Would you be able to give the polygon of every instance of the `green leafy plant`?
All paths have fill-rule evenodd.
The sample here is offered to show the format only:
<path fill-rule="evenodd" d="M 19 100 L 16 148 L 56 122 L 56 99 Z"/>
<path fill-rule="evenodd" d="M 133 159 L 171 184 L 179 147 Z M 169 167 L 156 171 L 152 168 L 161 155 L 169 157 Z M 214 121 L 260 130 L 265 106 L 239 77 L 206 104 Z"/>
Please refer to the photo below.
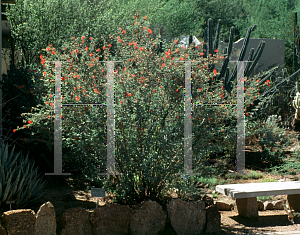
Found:
<path fill-rule="evenodd" d="M 44 151 L 42 139 L 38 134 L 34 135 L 26 128 L 24 132 L 16 132 L 15 127 L 19 127 L 24 125 L 22 113 L 30 112 L 32 108 L 42 101 L 42 96 L 39 91 L 37 91 L 35 87 L 37 87 L 40 79 L 41 73 L 39 68 L 33 65 L 29 67 L 29 66 L 20 65 L 19 68 L 15 66 L 11 65 L 7 73 L 8 74 L 3 74 L 2 88 L 3 96 L 3 129 L 4 136 L 5 134 L 9 137 L 4 139 L 9 145 L 16 144 L 16 151 L 25 150 L 31 152 L 31 156 L 41 168 L 41 170 L 48 172 L 49 168 L 48 165 L 53 168 L 53 164 L 49 161 L 47 157 L 41 157 L 43 151 Z M 37 140 L 33 143 L 27 145 L 26 139 L 31 136 Z M 53 158 L 53 153 L 51 157 Z"/>
<path fill-rule="evenodd" d="M 42 178 L 39 178 L 38 174 L 33 161 L 28 161 L 28 153 L 24 160 L 22 153 L 14 154 L 14 147 L 10 153 L 8 151 L 8 145 L 3 144 L 0 150 L 1 153 L 0 158 L 0 204 L 2 207 L 6 205 L 5 201 L 15 201 L 15 208 L 22 208 L 28 204 L 36 201 L 43 196 L 42 190 L 45 185 L 45 182 L 42 182 Z"/>
<path fill-rule="evenodd" d="M 93 38 L 88 38 L 84 36 L 67 41 L 62 48 L 54 48 L 51 44 L 45 49 L 40 57 L 44 70 L 42 80 L 45 84 L 39 88 L 43 93 L 44 104 L 34 108 L 35 113 L 27 113 L 26 117 L 29 129 L 35 132 L 40 132 L 41 126 L 48 128 L 49 132 L 53 132 L 54 73 L 55 63 L 45 63 L 45 61 L 68 61 L 62 68 L 62 89 L 63 103 L 104 103 L 106 99 L 106 64 L 99 61 L 98 53 L 103 53 L 106 61 L 116 61 L 123 60 L 125 64 L 116 66 L 115 75 L 115 115 L 116 171 L 124 174 L 105 178 L 97 175 L 98 171 L 105 172 L 105 134 L 106 109 L 94 109 L 90 107 L 76 106 L 64 109 L 62 117 L 63 129 L 63 167 L 72 173 L 77 174 L 81 173 L 84 179 L 91 181 L 101 181 L 106 190 L 118 193 L 118 202 L 137 203 L 147 197 L 154 198 L 161 197 L 170 185 L 179 184 L 181 195 L 187 194 L 190 189 L 192 177 L 185 180 L 175 175 L 183 170 L 184 155 L 183 150 L 183 138 L 184 88 L 185 82 L 183 64 L 176 61 L 201 60 L 197 63 L 193 63 L 192 76 L 193 83 L 192 90 L 194 103 L 212 102 L 233 102 L 236 98 L 236 86 L 229 95 L 223 87 L 223 82 L 215 80 L 218 76 L 217 67 L 211 67 L 225 58 L 215 53 L 203 58 L 204 53 L 192 48 L 177 48 L 178 40 L 168 43 L 165 52 L 158 55 L 153 51 L 158 48 L 159 40 L 151 37 L 152 31 L 145 22 L 136 15 L 134 24 L 125 29 L 120 28 L 117 36 L 112 35 L 109 42 L 102 38 L 103 48 L 97 48 Z M 193 151 L 197 153 L 193 157 L 194 172 L 205 174 L 209 169 L 201 164 L 208 152 L 214 150 L 218 144 L 220 149 L 224 148 L 229 142 L 220 143 L 207 147 L 206 139 L 216 139 L 219 135 L 223 135 L 224 129 L 231 133 L 235 112 L 235 107 L 215 107 L 194 109 L 192 118 L 195 135 L 193 139 Z M 250 98 L 257 93 L 256 81 L 249 81 L 245 84 Z M 116 45 L 118 49 L 115 55 L 110 54 L 111 45 Z M 205 125 L 214 125 L 214 130 L 210 129 Z M 252 102 L 247 98 L 246 103 Z M 214 115 L 217 110 L 218 118 Z M 227 127 L 224 120 L 228 120 Z"/>
<path fill-rule="evenodd" d="M 255 122 L 247 123 L 246 130 L 246 138 L 253 136 L 257 136 L 259 139 L 259 143 L 262 149 L 261 160 L 263 162 L 269 162 L 275 166 L 276 161 L 280 161 L 284 157 L 285 157 L 284 153 L 284 149 L 290 145 L 290 139 L 295 137 L 295 134 L 289 134 L 285 129 L 278 126 L 278 121 L 276 116 L 269 116 L 265 121 L 263 120 L 259 123 Z"/>
<path fill-rule="evenodd" d="M 253 171 L 250 171 L 250 174 L 246 176 L 248 176 L 248 178 L 258 179 L 263 177 L 264 175 L 260 173 L 257 173 Z"/>
<path fill-rule="evenodd" d="M 259 201 L 264 201 L 262 202 L 266 201 L 271 200 L 272 197 L 270 196 L 261 196 L 257 197 L 258 202 Z"/>
<path fill-rule="evenodd" d="M 298 171 L 299 173 L 300 165 L 299 161 L 300 157 L 299 151 L 295 151 L 297 152 L 292 153 L 290 157 L 282 158 L 283 161 L 281 165 L 279 166 L 274 166 L 270 168 L 272 174 L 280 174 L 284 176 L 284 175 L 289 174 L 295 175 Z"/>
<path fill-rule="evenodd" d="M 278 180 L 268 177 L 269 178 L 264 178 L 259 180 L 259 182 L 278 182 Z"/>

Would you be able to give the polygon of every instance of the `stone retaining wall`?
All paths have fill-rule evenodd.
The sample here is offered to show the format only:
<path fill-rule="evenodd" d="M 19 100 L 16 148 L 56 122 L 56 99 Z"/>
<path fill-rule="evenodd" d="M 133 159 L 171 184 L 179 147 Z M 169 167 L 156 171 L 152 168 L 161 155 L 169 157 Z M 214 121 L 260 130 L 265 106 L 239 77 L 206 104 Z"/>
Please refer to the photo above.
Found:
<path fill-rule="evenodd" d="M 212 233 L 218 233 L 221 229 L 221 217 L 216 204 L 206 206 L 205 201 L 201 200 L 188 202 L 180 199 L 172 199 L 167 206 L 167 211 L 163 209 L 159 203 L 149 200 L 145 201 L 138 205 L 130 207 L 125 205 L 111 204 L 99 207 L 92 212 L 80 207 L 68 209 L 60 217 L 56 218 L 54 207 L 51 202 L 47 202 L 42 205 L 37 213 L 30 209 L 21 209 L 4 212 L 1 218 L 0 231 L 0 235 L 84 235 L 116 235 L 120 234 L 129 235 L 141 234 L 145 235 L 168 234 L 167 231 L 171 234 L 184 235 L 184 234 L 197 235 L 203 232 Z"/>

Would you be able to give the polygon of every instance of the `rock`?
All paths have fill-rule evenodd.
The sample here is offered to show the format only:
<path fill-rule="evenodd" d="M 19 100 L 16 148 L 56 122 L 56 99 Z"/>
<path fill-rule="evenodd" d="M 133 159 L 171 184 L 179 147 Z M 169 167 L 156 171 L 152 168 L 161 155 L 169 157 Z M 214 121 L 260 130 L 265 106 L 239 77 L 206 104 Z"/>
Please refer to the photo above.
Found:
<path fill-rule="evenodd" d="M 6 231 L 0 224 L 0 235 L 7 235 Z"/>
<path fill-rule="evenodd" d="M 279 199 L 282 200 L 283 204 L 284 207 L 287 203 L 287 200 L 285 199 Z"/>
<path fill-rule="evenodd" d="M 43 204 L 39 209 L 36 216 L 35 229 L 35 235 L 56 235 L 56 217 L 54 207 L 52 203 L 51 202 L 47 202 Z"/>
<path fill-rule="evenodd" d="M 272 203 L 268 201 L 266 201 L 262 204 L 264 204 L 264 210 L 273 210 L 274 208 Z"/>
<path fill-rule="evenodd" d="M 64 209 L 66 210 L 71 208 L 75 208 L 77 205 L 77 201 L 74 195 L 70 193 L 67 193 L 66 196 L 64 205 Z"/>
<path fill-rule="evenodd" d="M 100 207 L 100 208 L 95 209 L 95 210 L 92 214 L 90 219 L 92 228 L 93 235 L 115 235 L 124 234 L 128 233 L 130 220 L 131 216 L 131 211 L 129 207 L 129 206 L 122 205 L 116 204 L 111 204 L 109 205 Z"/>
<path fill-rule="evenodd" d="M 187 202 L 180 199 L 173 199 L 167 206 L 168 214 L 172 226 L 178 235 L 187 235 L 185 234 L 193 235 L 200 234 L 204 229 L 206 222 L 206 218 L 205 201 L 197 201 Z"/>
<path fill-rule="evenodd" d="M 210 197 L 205 194 L 206 195 L 202 196 L 201 200 L 205 202 L 205 207 L 207 207 L 214 204 L 213 198 Z"/>
<path fill-rule="evenodd" d="M 221 230 L 221 216 L 219 211 L 217 205 L 212 205 L 207 208 L 206 209 L 206 229 L 206 233 L 219 233 Z"/>
<path fill-rule="evenodd" d="M 65 200 L 67 201 L 65 202 L 75 202 L 76 200 L 75 196 L 73 194 L 69 193 L 67 193 L 66 196 Z"/>
<path fill-rule="evenodd" d="M 89 219 L 90 219 L 89 212 L 85 210 L 85 209 L 81 207 L 76 207 L 78 208 L 71 208 L 65 211 L 59 220 L 59 223 L 62 229 L 61 230 L 58 234 L 61 235 L 67 235 L 71 234 L 82 235 L 92 235 L 91 224 L 90 226 Z"/>
<path fill-rule="evenodd" d="M 291 181 L 291 179 L 287 178 L 283 178 L 285 179 L 279 179 L 278 182 L 282 182 Z"/>
<path fill-rule="evenodd" d="M 140 204 L 135 210 L 132 214 L 130 221 L 130 229 L 132 233 L 132 235 L 141 235 L 139 234 L 148 235 L 155 235 L 164 230 L 166 222 L 167 214 L 162 208 L 159 203 L 149 200 L 150 201 L 145 201 Z"/>
<path fill-rule="evenodd" d="M 216 202 L 217 207 L 219 211 L 231 211 L 233 206 L 234 205 L 223 202 Z"/>
<path fill-rule="evenodd" d="M 272 202 L 273 206 L 275 210 L 284 210 L 284 208 L 283 204 L 287 204 L 284 202 L 287 200 L 282 199 L 284 200 L 277 200 Z"/>
<path fill-rule="evenodd" d="M 11 210 L 3 213 L 2 218 L 3 225 L 6 229 L 7 233 L 10 235 L 34 235 L 34 227 L 36 220 L 35 212 L 33 210 L 29 209 L 20 209 L 16 210 Z"/>
<path fill-rule="evenodd" d="M 262 201 L 257 201 L 258 206 L 258 210 L 261 211 L 265 210 L 264 209 L 264 205 Z"/>
<path fill-rule="evenodd" d="M 204 184 L 200 182 L 197 182 L 195 186 L 197 188 L 204 188 Z"/>

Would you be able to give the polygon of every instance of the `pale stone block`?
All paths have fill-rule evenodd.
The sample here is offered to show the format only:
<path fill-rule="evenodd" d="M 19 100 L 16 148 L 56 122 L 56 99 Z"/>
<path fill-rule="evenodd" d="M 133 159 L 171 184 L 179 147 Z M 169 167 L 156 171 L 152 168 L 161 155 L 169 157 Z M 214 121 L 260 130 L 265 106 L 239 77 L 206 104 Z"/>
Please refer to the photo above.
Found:
<path fill-rule="evenodd" d="M 291 208 L 296 212 L 300 212 L 300 194 L 290 194 L 292 195 L 287 195 L 287 202 L 290 208 Z"/>
<path fill-rule="evenodd" d="M 243 217 L 250 218 L 254 217 L 258 217 L 258 209 L 257 198 L 255 197 L 251 197 L 253 198 L 237 198 L 236 200 L 236 204 L 239 215 Z"/>

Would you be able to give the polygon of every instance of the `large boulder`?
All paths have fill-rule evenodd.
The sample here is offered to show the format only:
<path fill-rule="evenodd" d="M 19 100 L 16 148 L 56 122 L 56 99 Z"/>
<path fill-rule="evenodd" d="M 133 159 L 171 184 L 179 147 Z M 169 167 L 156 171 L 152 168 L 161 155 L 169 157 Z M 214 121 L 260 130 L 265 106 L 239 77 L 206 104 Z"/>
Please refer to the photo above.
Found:
<path fill-rule="evenodd" d="M 134 212 L 132 214 L 130 222 L 130 229 L 133 235 L 141 235 L 139 234 L 148 235 L 155 235 L 164 230 L 166 222 L 167 215 L 165 211 L 164 212 L 160 204 L 154 201 L 148 200 L 150 201 L 145 201 L 141 203 L 141 204 L 134 208 Z"/>
<path fill-rule="evenodd" d="M 6 231 L 0 224 L 0 235 L 7 235 Z"/>
<path fill-rule="evenodd" d="M 95 209 L 95 210 L 92 214 L 90 220 L 92 228 L 93 235 L 120 235 L 127 234 L 129 230 L 129 226 L 131 215 L 131 211 L 129 206 L 122 205 L 116 204 L 111 204 Z"/>
<path fill-rule="evenodd" d="M 34 228 L 36 220 L 35 212 L 33 210 L 29 209 L 19 209 L 17 210 L 11 210 L 3 213 L 2 218 L 2 223 L 5 228 L 6 228 L 6 232 L 10 235 L 34 235 Z"/>
<path fill-rule="evenodd" d="M 92 235 L 92 232 L 90 223 L 89 218 L 90 220 L 90 215 L 88 211 L 81 207 L 76 207 L 78 208 L 71 208 L 66 210 L 60 218 L 59 222 L 62 229 L 61 230 L 58 234 L 61 235 L 68 235 L 72 234 L 81 235 Z"/>
<path fill-rule="evenodd" d="M 196 235 L 201 234 L 204 229 L 206 222 L 206 218 L 205 201 L 195 201 L 187 202 L 180 199 L 174 199 L 167 205 L 168 215 L 170 219 L 172 226 L 178 235 L 185 235 L 187 234 L 192 235 Z"/>
<path fill-rule="evenodd" d="M 56 235 L 56 216 L 53 204 L 51 202 L 47 202 L 42 205 L 41 206 L 38 211 L 36 216 L 35 229 L 35 235 Z"/>
<path fill-rule="evenodd" d="M 210 233 L 219 233 L 221 230 L 221 215 L 216 204 L 215 204 L 206 208 L 206 228 L 205 232 Z"/>

